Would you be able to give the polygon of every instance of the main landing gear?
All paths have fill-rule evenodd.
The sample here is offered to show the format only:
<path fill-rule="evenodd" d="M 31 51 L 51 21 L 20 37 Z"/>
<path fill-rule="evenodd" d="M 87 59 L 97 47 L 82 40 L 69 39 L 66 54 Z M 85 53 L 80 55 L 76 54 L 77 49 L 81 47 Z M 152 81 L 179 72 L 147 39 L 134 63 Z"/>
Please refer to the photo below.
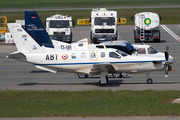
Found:
<path fill-rule="evenodd" d="M 153 82 L 154 81 L 150 78 L 148 78 L 147 81 L 148 84 L 152 84 Z"/>
<path fill-rule="evenodd" d="M 109 81 L 107 74 L 108 76 L 108 72 L 101 72 L 100 75 L 100 79 L 99 84 L 102 85 L 106 85 Z"/>
<path fill-rule="evenodd" d="M 108 72 L 102 72 L 100 73 L 100 77 L 99 84 L 102 85 L 106 85 L 109 81 L 108 76 Z M 121 73 L 114 73 L 113 76 L 114 78 L 118 78 L 123 77 L 123 74 Z M 87 78 L 88 76 L 88 75 L 83 73 L 79 73 L 78 76 L 80 78 Z M 148 76 L 147 83 L 148 84 L 152 84 L 153 82 L 153 81 L 150 77 L 149 79 L 149 74 L 146 74 L 147 78 Z"/>
<path fill-rule="evenodd" d="M 87 78 L 88 76 L 88 75 L 83 73 L 79 73 L 78 76 L 80 78 Z"/>
<path fill-rule="evenodd" d="M 153 82 L 154 81 L 150 78 L 147 79 L 147 84 L 152 84 Z M 147 73 L 146 76 L 149 77 L 149 73 Z"/>

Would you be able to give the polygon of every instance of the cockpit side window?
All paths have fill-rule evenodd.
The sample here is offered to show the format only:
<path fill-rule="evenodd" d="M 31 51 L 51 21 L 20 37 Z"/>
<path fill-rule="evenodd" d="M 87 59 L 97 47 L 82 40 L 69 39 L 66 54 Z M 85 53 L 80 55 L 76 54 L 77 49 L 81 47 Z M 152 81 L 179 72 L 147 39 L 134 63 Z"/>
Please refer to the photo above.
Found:
<path fill-rule="evenodd" d="M 113 52 L 109 52 L 109 57 L 114 58 L 118 58 L 119 60 L 120 57 L 117 53 Z"/>
<path fill-rule="evenodd" d="M 139 54 L 146 54 L 146 52 L 145 48 L 138 48 L 140 49 L 136 52 Z"/>
<path fill-rule="evenodd" d="M 154 54 L 158 53 L 153 47 L 149 47 L 151 48 L 148 48 L 148 53 L 150 54 Z"/>
<path fill-rule="evenodd" d="M 128 54 L 122 51 L 118 50 L 115 51 L 124 57 L 128 55 Z"/>

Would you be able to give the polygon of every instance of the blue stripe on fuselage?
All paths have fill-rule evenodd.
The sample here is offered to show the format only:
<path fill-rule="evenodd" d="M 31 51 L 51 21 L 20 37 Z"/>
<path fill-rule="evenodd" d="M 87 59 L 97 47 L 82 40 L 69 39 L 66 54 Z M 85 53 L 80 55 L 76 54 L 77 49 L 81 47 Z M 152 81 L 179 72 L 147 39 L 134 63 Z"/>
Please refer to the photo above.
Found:
<path fill-rule="evenodd" d="M 143 63 L 154 62 L 152 61 L 127 61 L 125 62 L 93 62 L 79 63 L 59 63 L 45 64 L 34 64 L 37 65 L 79 65 L 92 64 L 101 64 L 99 65 L 104 64 L 114 64 L 121 63 L 119 64 L 126 63 Z M 163 62 L 165 62 L 165 60 L 160 60 Z"/>

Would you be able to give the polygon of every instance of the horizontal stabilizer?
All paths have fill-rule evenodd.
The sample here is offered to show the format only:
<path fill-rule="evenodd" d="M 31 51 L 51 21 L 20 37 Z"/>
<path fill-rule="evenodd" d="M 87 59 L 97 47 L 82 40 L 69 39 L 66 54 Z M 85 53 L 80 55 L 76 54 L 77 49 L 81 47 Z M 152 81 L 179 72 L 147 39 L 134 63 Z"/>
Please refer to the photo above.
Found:
<path fill-rule="evenodd" d="M 18 51 L 14 52 L 8 55 L 7 58 L 15 59 L 23 61 L 26 61 L 26 56 L 22 53 Z"/>

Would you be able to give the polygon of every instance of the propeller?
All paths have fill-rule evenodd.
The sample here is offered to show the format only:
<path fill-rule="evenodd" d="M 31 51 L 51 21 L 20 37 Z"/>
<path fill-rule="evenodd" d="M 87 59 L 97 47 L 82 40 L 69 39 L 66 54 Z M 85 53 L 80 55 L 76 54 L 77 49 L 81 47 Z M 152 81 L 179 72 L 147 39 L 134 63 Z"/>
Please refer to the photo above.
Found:
<path fill-rule="evenodd" d="M 164 66 L 165 70 L 165 77 L 168 77 L 169 68 L 168 70 L 169 66 L 168 62 L 169 56 L 169 52 L 168 54 L 169 48 L 169 46 L 166 47 L 165 56 L 165 68 Z"/>
<path fill-rule="evenodd" d="M 168 61 L 169 57 L 169 52 L 168 54 L 169 48 L 169 46 L 166 47 L 165 56 L 165 60 Z"/>

